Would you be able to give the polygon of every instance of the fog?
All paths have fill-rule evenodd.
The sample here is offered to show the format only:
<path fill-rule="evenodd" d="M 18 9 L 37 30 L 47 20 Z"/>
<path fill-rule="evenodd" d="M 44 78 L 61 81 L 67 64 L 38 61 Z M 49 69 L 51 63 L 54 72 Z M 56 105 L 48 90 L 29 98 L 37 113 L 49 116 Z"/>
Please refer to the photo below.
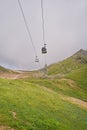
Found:
<path fill-rule="evenodd" d="M 45 62 L 44 60 L 44 56 L 41 52 L 41 48 L 43 47 L 42 23 L 41 8 L 41 0 L 20 0 L 22 5 L 23 10 L 28 24 L 34 44 L 40 62 L 39 63 L 35 63 L 35 53 L 30 39 L 27 32 L 23 18 L 21 11 L 19 7 L 18 0 L 0 0 L 0 65 L 4 66 L 11 69 L 18 69 L 31 70 L 38 69 L 44 66 Z M 80 49 L 83 48 L 81 49 L 87 50 L 87 0 L 43 0 L 44 17 L 45 31 L 45 40 L 47 45 L 47 49 L 48 53 L 46 55 L 46 60 L 48 65 L 59 61 L 64 59 L 65 58 L 70 56 Z"/>

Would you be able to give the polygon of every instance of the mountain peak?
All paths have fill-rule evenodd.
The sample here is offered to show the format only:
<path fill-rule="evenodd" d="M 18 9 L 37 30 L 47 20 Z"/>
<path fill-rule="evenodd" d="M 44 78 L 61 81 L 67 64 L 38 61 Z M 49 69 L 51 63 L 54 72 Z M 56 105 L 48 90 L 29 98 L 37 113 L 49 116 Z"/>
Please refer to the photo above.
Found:
<path fill-rule="evenodd" d="M 49 75 L 52 74 L 62 74 L 60 73 L 65 74 L 71 72 L 73 70 L 79 69 L 80 68 L 84 66 L 86 66 L 87 62 L 87 50 L 80 49 L 79 51 L 78 51 L 73 55 L 66 59 L 62 61 L 57 63 L 50 66 L 49 66 L 48 70 L 49 69 L 48 71 Z"/>
<path fill-rule="evenodd" d="M 79 51 L 74 54 L 77 54 L 86 56 L 87 54 L 87 50 L 80 49 Z"/>
<path fill-rule="evenodd" d="M 78 61 L 83 64 L 86 64 L 87 62 L 87 50 L 80 49 L 80 50 L 73 55 L 73 59 L 74 58 Z"/>

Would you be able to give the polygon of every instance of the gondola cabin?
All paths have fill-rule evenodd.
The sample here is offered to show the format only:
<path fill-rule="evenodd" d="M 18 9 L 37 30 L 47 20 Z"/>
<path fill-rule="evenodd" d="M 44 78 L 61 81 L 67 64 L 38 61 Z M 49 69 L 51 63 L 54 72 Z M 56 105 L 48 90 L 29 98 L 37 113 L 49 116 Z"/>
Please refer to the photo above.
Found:
<path fill-rule="evenodd" d="M 39 60 L 37 56 L 36 57 L 35 62 L 39 62 Z"/>
<path fill-rule="evenodd" d="M 42 48 L 42 54 L 46 54 L 47 52 L 47 50 L 45 46 L 43 47 Z"/>

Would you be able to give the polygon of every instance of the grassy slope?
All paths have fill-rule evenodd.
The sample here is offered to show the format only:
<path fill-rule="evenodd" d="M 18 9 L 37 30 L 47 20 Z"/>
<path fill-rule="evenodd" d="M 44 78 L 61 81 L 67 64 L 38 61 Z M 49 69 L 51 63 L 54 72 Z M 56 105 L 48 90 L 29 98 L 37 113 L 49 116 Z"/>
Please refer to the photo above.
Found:
<path fill-rule="evenodd" d="M 78 58 L 80 60 L 77 60 L 77 54 L 65 60 L 55 65 L 50 67 L 48 72 L 50 75 L 54 75 L 59 73 L 62 74 L 66 74 L 64 78 L 58 79 L 40 79 L 40 78 L 13 80 L 4 79 L 0 79 L 0 126 L 10 126 L 10 127 L 15 129 L 16 130 L 86 130 L 87 126 L 87 110 L 75 104 L 64 99 L 60 95 L 65 96 L 72 97 L 85 101 L 87 101 L 87 63 L 83 64 L 83 58 Z M 16 117 L 14 117 L 14 112 L 16 115 Z"/>
<path fill-rule="evenodd" d="M 1 65 L 0 67 L 0 74 L 5 73 L 18 73 L 16 72 L 11 70 L 3 67 Z"/>
<path fill-rule="evenodd" d="M 68 78 L 67 80 L 63 81 L 60 80 L 61 83 L 63 83 L 64 88 L 67 88 L 67 91 L 64 90 L 63 93 L 69 95 L 80 98 L 80 99 L 85 100 L 87 101 L 87 51 L 81 50 L 77 52 L 77 53 L 61 62 L 58 63 L 53 65 L 48 68 L 48 74 L 50 75 L 54 75 L 59 74 L 60 77 L 64 76 L 62 77 L 64 78 Z M 76 91 L 73 91 L 73 88 L 70 87 L 70 83 L 71 85 L 72 84 L 72 86 L 79 86 L 79 88 L 77 87 L 75 87 Z M 70 81 L 70 79 L 74 81 L 71 83 L 70 82 Z M 55 82 L 57 81 L 54 78 Z"/>
<path fill-rule="evenodd" d="M 0 67 L 0 72 L 9 72 L 9 70 L 1 66 Z"/>
<path fill-rule="evenodd" d="M 60 84 L 62 89 L 65 82 L 64 82 L 57 80 L 51 81 L 53 80 L 39 79 L 30 79 L 24 80 L 26 79 L 20 80 L 12 80 L 0 79 L 0 126 L 5 125 L 15 129 L 16 130 L 84 130 L 82 129 L 86 130 L 87 126 L 87 111 L 78 107 L 78 106 L 63 100 L 62 98 L 61 100 L 60 94 L 64 92 L 60 89 Z M 65 95 L 71 91 L 66 87 L 65 90 Z M 16 120 L 13 116 L 13 112 L 17 113 L 16 114 Z M 83 97 L 84 92 L 81 96 L 82 99 Z M 74 90 L 73 90 L 74 92 L 76 91 Z"/>
<path fill-rule="evenodd" d="M 81 69 L 74 70 L 66 76 L 68 77 L 66 78 L 69 78 L 75 81 L 77 84 L 79 86 L 85 90 L 87 91 L 87 63 L 86 65 L 80 68 Z"/>
<path fill-rule="evenodd" d="M 79 88 L 77 87 L 77 88 L 76 92 L 72 92 L 72 90 L 70 94 L 70 89 L 68 94 L 72 96 L 76 96 L 74 97 L 79 96 L 77 97 L 81 98 L 80 94 L 81 96 L 82 91 L 84 93 L 83 95 L 85 94 L 86 95 L 82 97 L 84 97 L 82 100 L 85 100 L 86 99 L 87 102 L 87 98 L 85 98 L 87 96 L 86 92 L 87 94 L 87 51 L 81 50 L 79 51 L 72 56 L 66 59 L 65 60 L 58 63 L 50 66 L 49 68 L 48 66 L 48 74 L 51 75 L 58 75 L 58 78 L 60 75 L 60 78 L 68 78 L 68 79 L 64 81 L 61 81 L 63 82 L 61 83 L 66 82 L 63 84 L 65 88 L 65 85 L 68 89 L 71 83 L 70 84 L 70 80 L 67 80 L 70 79 L 74 81 L 74 83 L 72 83 L 72 87 L 73 86 L 79 86 Z M 79 93 L 79 90 L 82 89 L 84 90 L 80 91 L 81 93 Z M 65 93 L 66 93 L 65 89 L 64 92 Z M 55 81 L 56 83 L 56 80 Z"/>
<path fill-rule="evenodd" d="M 50 75 L 61 74 L 65 74 L 71 72 L 72 70 L 76 70 L 84 66 L 85 66 L 85 63 L 87 66 L 87 51 L 81 50 L 77 52 L 77 53 L 70 57 L 58 63 L 52 65 L 48 67 L 48 74 Z"/>
<path fill-rule="evenodd" d="M 49 89 L 53 90 L 54 92 L 61 93 L 67 96 L 71 96 L 82 100 L 85 101 L 83 100 L 87 101 L 87 89 L 86 91 L 84 87 L 80 88 L 80 87 L 76 85 L 78 84 L 74 82 L 70 83 L 72 82 L 68 80 L 56 79 L 50 79 L 52 80 L 44 79 L 43 80 L 39 79 L 38 80 L 36 79 L 32 80 L 30 80 L 30 82 L 36 84 L 40 86 L 44 86 Z"/>
<path fill-rule="evenodd" d="M 69 72 L 74 69 L 80 68 L 82 65 L 81 63 L 80 65 L 78 61 L 75 61 L 75 59 L 69 58 L 65 60 L 50 66 L 48 69 L 48 73 L 49 75 L 53 75 L 54 73 L 54 75 L 60 73 L 61 74 L 65 74 Z"/>

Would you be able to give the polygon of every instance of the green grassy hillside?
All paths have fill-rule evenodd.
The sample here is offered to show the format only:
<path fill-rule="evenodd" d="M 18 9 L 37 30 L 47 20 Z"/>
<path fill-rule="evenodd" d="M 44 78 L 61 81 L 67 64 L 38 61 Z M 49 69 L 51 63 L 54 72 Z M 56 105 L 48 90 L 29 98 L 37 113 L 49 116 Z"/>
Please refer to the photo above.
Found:
<path fill-rule="evenodd" d="M 9 72 L 9 70 L 1 66 L 0 67 L 0 72 Z"/>
<path fill-rule="evenodd" d="M 36 79 L 26 79 L 14 80 L 0 79 L 0 128 L 2 128 L 5 130 L 82 130 L 86 130 L 87 126 L 87 106 L 84 106 L 83 101 L 85 97 L 87 100 L 87 95 L 85 94 L 85 90 L 78 87 L 77 89 L 77 86 L 73 87 L 72 85 L 68 84 L 68 81 L 61 79 L 62 80 Z M 81 99 L 82 103 L 79 103 L 77 99 Z M 72 99 L 73 99 L 77 100 L 73 102 Z"/>
<path fill-rule="evenodd" d="M 85 65 L 79 69 L 75 70 L 74 70 L 66 76 L 68 78 L 74 80 L 77 84 L 79 86 L 85 90 L 87 91 L 87 65 Z"/>
<path fill-rule="evenodd" d="M 51 75 L 60 74 L 60 75 L 68 73 L 72 71 L 73 70 L 75 70 L 81 67 L 85 66 L 85 63 L 87 66 L 87 51 L 85 51 L 81 49 L 81 50 L 77 52 L 77 53 L 70 57 L 58 63 L 52 65 L 48 67 L 48 75 Z"/>
<path fill-rule="evenodd" d="M 86 130 L 87 128 L 87 59 L 87 52 L 82 50 L 81 50 L 75 54 L 71 57 L 57 64 L 50 66 L 48 71 L 49 75 L 45 78 L 41 77 L 40 72 L 33 72 L 29 73 L 27 72 L 23 73 L 19 73 L 16 77 L 20 77 L 22 79 L 18 79 L 14 78 L 13 80 L 11 79 L 0 78 L 0 130 Z M 0 71 L 4 73 L 10 71 L 8 70 L 7 70 L 2 67 L 0 67 Z M 61 74 L 60 78 L 56 76 L 58 75 Z M 24 75 L 28 74 L 27 77 Z M 8 76 L 9 78 L 9 75 L 5 75 Z"/>
<path fill-rule="evenodd" d="M 19 71 L 16 71 L 5 68 L 1 66 L 0 67 L 0 78 L 13 78 L 13 79 L 17 77 L 20 73 Z"/>
<path fill-rule="evenodd" d="M 0 74 L 5 73 L 18 73 L 15 71 L 11 70 L 4 67 L 0 66 Z"/>

